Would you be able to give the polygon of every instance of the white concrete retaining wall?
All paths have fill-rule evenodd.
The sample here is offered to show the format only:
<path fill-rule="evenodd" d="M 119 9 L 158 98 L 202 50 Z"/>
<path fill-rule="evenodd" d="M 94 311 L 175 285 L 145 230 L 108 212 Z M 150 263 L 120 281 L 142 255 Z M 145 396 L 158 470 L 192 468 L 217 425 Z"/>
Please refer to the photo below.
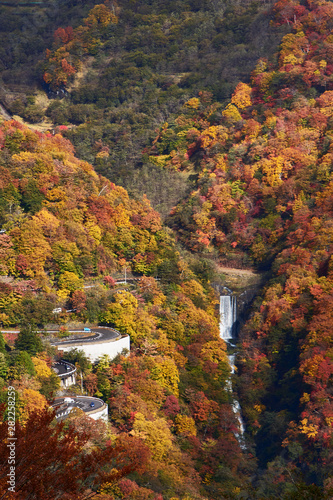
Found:
<path fill-rule="evenodd" d="M 86 412 L 86 415 L 95 420 L 104 419 L 106 422 L 108 419 L 108 407 L 109 406 L 105 405 L 101 408 L 96 410 L 94 410 L 90 412 Z"/>
<path fill-rule="evenodd" d="M 60 374 L 56 372 L 58 376 L 60 379 L 60 384 L 61 388 L 66 388 L 72 385 L 75 385 L 76 381 L 76 376 L 75 374 L 76 370 L 75 366 L 68 362 L 64 361 L 58 361 L 57 364 L 61 364 L 62 365 L 71 367 L 71 370 Z M 52 368 L 54 369 L 53 365 Z"/>
<path fill-rule="evenodd" d="M 58 349 L 67 352 L 74 349 L 82 350 L 91 362 L 95 362 L 98 358 L 105 354 L 109 355 L 111 359 L 112 359 L 122 352 L 123 348 L 124 349 L 130 350 L 130 337 L 126 335 L 116 340 L 106 341 L 103 342 L 99 341 L 88 343 L 81 342 L 79 341 L 74 343 L 74 342 L 69 345 L 57 345 Z"/>

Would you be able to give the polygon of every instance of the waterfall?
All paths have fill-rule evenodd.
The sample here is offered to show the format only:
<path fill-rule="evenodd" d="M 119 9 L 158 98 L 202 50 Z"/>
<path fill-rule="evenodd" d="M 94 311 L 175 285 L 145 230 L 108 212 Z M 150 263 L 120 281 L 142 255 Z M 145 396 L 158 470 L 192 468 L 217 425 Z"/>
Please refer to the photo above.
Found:
<path fill-rule="evenodd" d="M 228 340 L 235 338 L 235 330 L 237 318 L 237 302 L 236 297 L 231 295 L 232 296 L 220 296 L 220 337 L 226 341 L 230 345 L 234 347 Z M 242 449 L 246 448 L 243 437 L 245 429 L 241 414 L 241 408 L 238 400 L 233 398 L 232 407 L 238 421 L 239 432 L 235 432 L 235 435 Z M 228 358 L 231 370 L 231 375 L 226 384 L 226 389 L 232 394 L 232 381 L 231 377 L 235 372 L 235 354 L 233 354 L 228 356 Z"/>
<path fill-rule="evenodd" d="M 224 340 L 228 340 L 234 338 L 234 333 L 237 316 L 237 302 L 235 296 L 220 296 L 220 335 Z"/>

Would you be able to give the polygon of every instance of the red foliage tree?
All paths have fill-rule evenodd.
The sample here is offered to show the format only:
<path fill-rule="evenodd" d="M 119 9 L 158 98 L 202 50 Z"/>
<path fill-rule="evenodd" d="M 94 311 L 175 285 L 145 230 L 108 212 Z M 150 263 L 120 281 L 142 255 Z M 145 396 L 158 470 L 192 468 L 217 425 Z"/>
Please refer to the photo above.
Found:
<path fill-rule="evenodd" d="M 179 402 L 177 398 L 173 395 L 171 395 L 167 397 L 163 407 L 164 413 L 169 417 L 174 417 L 180 410 Z"/>
<path fill-rule="evenodd" d="M 105 447 L 87 453 L 84 447 L 89 439 L 89 434 L 85 432 L 80 433 L 70 426 L 68 430 L 64 430 L 64 423 L 51 424 L 55 414 L 48 409 L 43 411 L 32 413 L 24 427 L 16 421 L 15 434 L 16 439 L 15 476 L 15 493 L 9 493 L 7 483 L 9 470 L 8 459 L 8 423 L 3 421 L 0 425 L 0 498 L 22 498 L 50 500 L 63 499 L 77 499 L 79 495 L 89 488 L 97 487 L 103 482 L 116 480 L 135 470 L 139 472 L 143 472 L 148 459 L 149 451 L 139 438 L 120 435 L 115 444 L 106 443 Z"/>
<path fill-rule="evenodd" d="M 73 28 L 71 26 L 67 26 L 69 27 L 63 28 L 59 27 L 54 33 L 54 36 L 55 42 L 61 44 L 65 44 L 72 40 L 74 36 Z"/>

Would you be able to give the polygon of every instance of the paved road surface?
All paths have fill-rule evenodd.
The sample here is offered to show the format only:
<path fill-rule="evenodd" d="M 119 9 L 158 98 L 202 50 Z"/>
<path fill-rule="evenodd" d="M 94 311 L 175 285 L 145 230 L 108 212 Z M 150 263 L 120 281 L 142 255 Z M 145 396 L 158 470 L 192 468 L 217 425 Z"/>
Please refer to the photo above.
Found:
<path fill-rule="evenodd" d="M 85 412 L 89 412 L 101 408 L 105 404 L 103 401 L 96 398 L 90 397 L 72 397 L 68 396 L 63 398 L 55 398 L 52 404 L 53 407 L 64 404 L 67 406 L 68 410 L 70 410 L 73 408 L 79 408 Z M 74 400 L 71 404 L 64 401 L 69 398 Z M 89 406 L 92 403 L 94 403 L 94 407 Z"/>
<path fill-rule="evenodd" d="M 53 364 L 52 365 L 52 369 L 56 372 L 58 376 L 64 375 L 70 375 L 76 371 L 76 370 L 75 366 L 67 362 L 61 361 L 62 362 L 57 362 Z"/>
<path fill-rule="evenodd" d="M 59 345 L 65 346 L 78 343 L 83 343 L 88 344 L 92 342 L 101 341 L 105 341 L 114 340 L 118 338 L 121 334 L 117 331 L 111 328 L 105 327 L 95 327 L 91 328 L 92 334 L 89 336 L 81 337 L 77 337 L 74 339 L 60 341 L 52 342 L 52 345 L 60 346 Z M 77 333 L 82 332 L 82 330 L 71 330 L 70 333 Z M 55 330 L 49 331 L 47 332 L 51 333 L 56 331 Z"/>
<path fill-rule="evenodd" d="M 120 337 L 121 333 L 109 327 L 91 327 L 91 335 L 82 337 L 77 337 L 74 339 L 52 342 L 52 345 L 68 345 L 80 342 L 81 343 L 89 343 L 94 342 L 99 340 L 104 341 L 115 340 Z M 0 329 L 4 333 L 18 333 L 21 331 L 16 329 L 14 330 Z M 71 333 L 84 333 L 83 329 L 74 329 L 68 331 Z M 57 333 L 59 330 L 52 329 L 54 330 L 46 330 L 47 333 Z"/>

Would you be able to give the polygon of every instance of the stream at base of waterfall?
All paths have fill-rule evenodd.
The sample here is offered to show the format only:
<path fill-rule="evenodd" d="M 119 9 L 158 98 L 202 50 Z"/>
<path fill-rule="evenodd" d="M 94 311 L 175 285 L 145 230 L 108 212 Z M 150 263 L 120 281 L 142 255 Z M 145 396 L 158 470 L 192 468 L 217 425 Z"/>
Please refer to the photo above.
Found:
<path fill-rule="evenodd" d="M 220 335 L 229 345 L 233 346 L 233 343 L 229 341 L 235 339 L 236 335 L 237 307 L 237 298 L 234 296 L 220 296 Z M 245 429 L 241 414 L 241 408 L 237 399 L 233 398 L 232 408 L 237 418 L 238 422 L 239 432 L 234 434 L 243 450 L 246 448 L 243 437 Z M 231 376 L 235 373 L 235 360 L 236 354 L 230 354 L 228 358 L 231 370 Z M 231 377 L 227 381 L 226 387 L 229 392 L 232 393 L 232 381 Z"/>

